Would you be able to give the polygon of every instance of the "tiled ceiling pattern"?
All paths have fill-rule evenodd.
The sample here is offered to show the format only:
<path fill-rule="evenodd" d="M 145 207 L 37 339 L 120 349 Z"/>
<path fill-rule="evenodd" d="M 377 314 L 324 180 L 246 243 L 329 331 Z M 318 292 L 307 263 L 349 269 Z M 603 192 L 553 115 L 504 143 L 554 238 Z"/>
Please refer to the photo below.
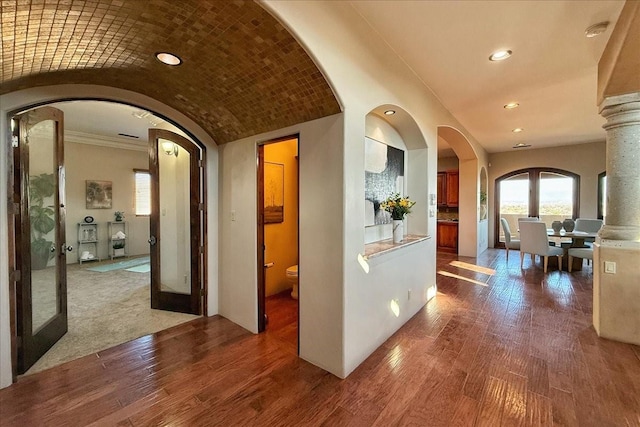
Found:
<path fill-rule="evenodd" d="M 158 0 L 0 0 L 2 29 L 0 94 L 30 87 L 54 84 L 101 84 L 135 91 L 152 97 L 184 113 L 209 132 L 217 143 L 224 143 L 244 137 L 337 113 L 341 110 L 324 77 L 306 53 L 289 32 L 261 7 L 252 1 Z M 177 67 L 166 66 L 156 60 L 154 54 L 160 51 L 169 51 L 181 57 L 184 63 Z"/>

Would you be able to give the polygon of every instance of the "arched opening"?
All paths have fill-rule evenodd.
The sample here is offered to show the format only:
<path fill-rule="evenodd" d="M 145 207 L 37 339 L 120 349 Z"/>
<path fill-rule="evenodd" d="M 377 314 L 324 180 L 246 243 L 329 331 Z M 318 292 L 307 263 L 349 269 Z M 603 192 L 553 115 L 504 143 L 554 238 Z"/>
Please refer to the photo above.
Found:
<path fill-rule="evenodd" d="M 500 224 L 500 219 L 505 218 L 509 224 L 511 230 L 518 230 L 517 220 L 522 217 L 537 217 L 551 228 L 552 221 L 562 221 L 567 218 L 579 218 L 580 198 L 580 176 L 572 172 L 560 169 L 550 168 L 528 168 L 510 172 L 496 179 L 495 184 L 495 229 L 501 231 L 495 235 L 495 247 L 504 247 L 504 233 Z"/>
<path fill-rule="evenodd" d="M 446 170 L 446 184 L 439 187 L 448 193 L 446 197 L 440 199 L 445 201 L 438 210 L 439 218 L 442 222 L 451 220 L 451 215 L 457 215 L 457 251 L 459 255 L 476 257 L 478 250 L 478 223 L 479 201 L 478 193 L 479 185 L 478 158 L 472 146 L 462 133 L 450 126 L 438 126 L 438 142 L 442 141 L 452 149 L 458 161 L 458 170 Z M 451 192 L 457 190 L 457 197 L 451 197 Z"/>
<path fill-rule="evenodd" d="M 173 144 L 172 156 L 160 155 L 159 181 L 188 184 L 188 175 L 181 180 L 175 167 L 165 162 L 189 165 L 189 157 L 196 164 L 206 165 L 206 144 L 195 137 L 195 133 L 205 135 L 197 126 L 190 130 L 177 124 L 175 113 L 161 106 L 156 113 L 135 94 L 111 89 L 114 100 L 83 96 L 69 87 L 56 87 L 51 92 L 35 90 L 3 95 L 2 128 L 18 111 L 28 115 L 34 106 L 50 106 L 64 113 L 64 187 L 66 232 L 62 233 L 66 247 L 65 262 L 66 282 L 75 289 L 68 288 L 69 328 L 64 344 L 56 345 L 55 352 L 46 360 L 40 360 L 31 373 L 171 326 L 198 317 L 173 313 L 165 317 L 174 319 L 166 322 L 144 315 L 132 318 L 138 307 L 150 314 L 149 297 L 150 263 L 148 257 L 150 216 L 140 210 L 141 197 L 137 197 L 142 185 L 137 175 L 149 172 L 149 129 L 169 131 L 187 142 L 184 147 Z M 180 236 L 187 242 L 190 215 L 196 215 L 202 239 L 202 246 L 206 248 L 206 210 L 189 212 L 189 202 L 164 204 L 159 222 L 163 222 L 164 237 L 176 247 L 181 247 Z M 172 247 L 163 244 L 163 285 L 170 282 L 177 289 L 183 283 L 196 282 L 205 293 L 198 308 L 199 313 L 207 312 L 206 283 L 206 266 L 200 261 L 195 271 L 189 258 L 168 255 L 164 249 Z M 106 185 L 109 193 L 105 203 L 96 204 L 88 198 L 89 185 Z M 101 337 L 99 325 L 94 330 L 83 316 L 88 316 L 104 325 L 123 326 L 123 337 L 110 330 Z M 109 308 L 118 306 L 117 298 L 136 298 L 125 314 Z M 3 162 L 12 162 L 17 147 L 4 153 Z M 0 336 L 3 342 L 17 335 L 4 329 L 4 324 Z M 12 185 L 2 176 L 2 193 L 9 193 Z M 20 250 L 9 238 L 10 253 Z M 106 276 L 127 275 L 131 280 L 120 278 L 111 280 Z M 199 174 L 202 186 L 208 174 L 201 170 Z M 33 163 L 31 176 L 38 173 L 39 164 Z M 45 264 L 37 274 L 41 277 L 49 268 Z M 9 214 L 1 222 L 15 223 Z M 92 334 L 94 339 L 82 339 L 81 334 Z M 10 300 L 10 306 L 17 307 L 14 294 Z M 206 194 L 202 192 L 202 206 L 206 206 Z M 175 292 L 185 294 L 192 292 L 190 288 Z M 31 138 L 32 151 L 36 149 L 35 139 Z M 167 173 L 173 173 L 172 178 L 161 178 Z M 89 344 L 84 348 L 77 348 L 78 343 Z M 125 213 L 124 217 L 115 215 L 116 211 Z M 13 272 L 15 266 L 3 266 L 3 270 L 7 267 Z M 43 305 L 33 299 L 34 307 Z M 194 251 L 186 244 L 186 253 Z M 182 216 L 180 206 L 187 208 Z M 173 195 L 188 193 L 173 191 Z M 96 281 L 86 277 L 93 274 Z M 30 282 L 38 284 L 38 277 Z M 120 99 L 114 94 L 126 95 Z M 15 257 L 7 257 L 10 263 Z M 167 200 L 166 192 L 161 199 Z M 99 287 L 92 290 L 89 285 Z"/>
<path fill-rule="evenodd" d="M 392 231 L 390 215 L 380 209 L 380 203 L 394 194 L 407 197 L 416 202 L 415 208 L 405 219 L 404 234 L 426 235 L 428 228 L 428 217 L 429 201 L 427 195 L 427 144 L 413 117 L 406 111 L 397 105 L 385 104 L 374 109 L 365 117 L 365 244 L 391 238 Z"/>

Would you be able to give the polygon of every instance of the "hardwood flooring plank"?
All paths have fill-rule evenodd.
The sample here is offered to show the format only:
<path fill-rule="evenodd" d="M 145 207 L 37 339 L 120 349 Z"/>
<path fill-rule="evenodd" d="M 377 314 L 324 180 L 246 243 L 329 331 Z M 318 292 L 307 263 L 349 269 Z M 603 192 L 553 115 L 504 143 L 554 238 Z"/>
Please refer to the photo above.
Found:
<path fill-rule="evenodd" d="M 487 283 L 486 287 L 438 274 L 438 296 L 432 300 L 343 381 L 297 357 L 297 302 L 284 293 L 267 300 L 270 322 L 264 334 L 255 335 L 219 316 L 203 318 L 19 379 L 17 383 L 0 391 L 0 425 L 9 427 L 94 425 L 99 426 L 181 425 L 190 426 L 393 426 L 397 425 L 446 426 L 640 426 L 640 347 L 599 338 L 591 325 L 592 295 L 592 273 L 587 269 L 575 274 L 553 271 L 543 275 L 539 263 L 521 270 L 516 256 L 506 263 L 504 251 L 490 249 L 477 259 L 438 253 L 437 270 L 449 271 Z"/>

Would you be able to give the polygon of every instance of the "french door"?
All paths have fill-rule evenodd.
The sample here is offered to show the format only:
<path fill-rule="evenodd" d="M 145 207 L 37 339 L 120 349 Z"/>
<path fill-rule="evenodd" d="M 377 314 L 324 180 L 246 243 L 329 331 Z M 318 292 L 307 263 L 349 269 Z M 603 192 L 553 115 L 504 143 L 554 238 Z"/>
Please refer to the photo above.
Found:
<path fill-rule="evenodd" d="M 66 252 L 73 249 L 65 243 L 65 179 L 62 111 L 51 107 L 41 107 L 13 117 L 14 132 L 13 155 L 14 163 L 13 188 L 14 200 L 20 202 L 14 216 L 15 256 L 15 265 L 18 272 L 16 283 L 16 296 L 17 370 L 19 374 L 24 373 L 66 333 L 68 327 L 67 312 Z"/>
<path fill-rule="evenodd" d="M 202 186 L 203 174 L 201 166 L 201 151 L 192 143 L 184 137 L 163 129 L 149 129 L 149 145 L 151 188 L 150 245 L 151 283 L 151 308 L 195 314 L 203 313 L 204 280 L 203 273 L 204 257 L 203 244 L 203 231 L 204 215 Z"/>
<path fill-rule="evenodd" d="M 537 217 L 550 228 L 553 221 L 569 218 L 576 219 L 579 215 L 579 190 L 580 178 L 577 174 L 564 170 L 549 168 L 531 168 L 511 172 L 496 179 L 495 197 L 496 203 L 495 209 L 496 213 L 495 230 L 495 245 L 498 246 L 504 243 L 504 234 L 500 222 L 500 218 L 506 218 L 513 233 L 518 229 L 518 218 L 525 217 Z"/>

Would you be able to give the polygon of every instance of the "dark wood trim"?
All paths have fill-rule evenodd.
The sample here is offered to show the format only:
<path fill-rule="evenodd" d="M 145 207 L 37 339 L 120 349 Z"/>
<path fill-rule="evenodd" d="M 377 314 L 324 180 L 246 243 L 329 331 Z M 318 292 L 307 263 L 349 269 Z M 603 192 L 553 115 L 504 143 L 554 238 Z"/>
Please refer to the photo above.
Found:
<path fill-rule="evenodd" d="M 151 273 L 151 300 L 152 308 L 202 315 L 204 293 L 202 285 L 201 217 L 200 212 L 201 189 L 200 152 L 199 148 L 186 138 L 164 129 L 149 129 L 149 155 L 151 179 L 152 212 L 150 218 L 150 235 L 155 237 L 156 244 L 150 246 Z M 160 138 L 171 141 L 189 153 L 190 171 L 189 183 L 190 189 L 190 212 L 191 286 L 191 295 L 186 295 L 163 291 L 161 287 L 160 264 L 160 247 L 162 240 L 160 225 L 159 200 L 160 195 L 158 142 Z"/>
<path fill-rule="evenodd" d="M 19 149 L 19 163 L 13 167 L 21 167 L 13 186 L 21 201 L 20 205 L 19 220 L 15 222 L 15 234 L 20 243 L 16 248 L 16 256 L 21 276 L 15 286 L 16 296 L 16 305 L 17 373 L 24 373 L 50 348 L 67 332 L 66 245 L 65 220 L 66 216 L 65 195 L 64 140 L 64 121 L 62 111 L 51 107 L 45 106 L 14 116 L 18 119 L 20 145 Z M 57 288 L 57 314 L 47 321 L 35 334 L 32 330 L 32 322 L 31 239 L 26 236 L 31 236 L 31 226 L 29 212 L 29 145 L 25 143 L 28 132 L 34 125 L 46 120 L 54 121 L 56 126 L 56 140 L 54 150 L 56 171 L 53 171 L 55 183 L 54 204 L 55 217 L 57 221 L 54 240 L 56 261 L 56 269 L 55 284 Z"/>
<path fill-rule="evenodd" d="M 604 219 L 605 212 L 604 211 L 604 200 L 606 192 L 606 188 L 603 184 L 603 181 L 606 176 L 606 170 L 598 174 L 597 191 L 597 219 Z"/>
<path fill-rule="evenodd" d="M 264 265 L 265 263 L 265 253 L 264 202 L 264 144 L 257 145 L 257 213 L 257 272 L 258 324 L 258 332 L 263 332 L 266 327 L 266 277 Z"/>
<path fill-rule="evenodd" d="M 506 179 L 522 174 L 528 173 L 529 189 L 529 211 L 528 216 L 533 217 L 539 217 L 539 208 L 538 204 L 539 198 L 539 189 L 540 173 L 544 172 L 557 174 L 567 176 L 573 178 L 573 187 L 574 199 L 572 216 L 574 219 L 579 217 L 580 207 L 580 175 L 570 171 L 556 168 L 542 167 L 532 167 L 509 172 L 495 179 L 494 184 L 494 192 L 495 196 L 494 203 L 494 231 L 494 247 L 504 247 L 504 244 L 499 241 L 500 231 L 500 219 L 501 215 L 500 210 L 500 182 Z"/>
<path fill-rule="evenodd" d="M 207 200 L 207 192 L 206 151 L 202 147 L 199 151 L 200 157 L 200 170 L 199 177 L 201 185 L 199 199 L 202 206 L 203 207 L 198 217 L 200 222 L 200 244 L 203 249 L 200 257 L 202 293 L 202 306 L 201 315 L 208 316 L 208 246 L 207 242 L 208 228 L 207 223 L 208 219 Z"/>
<path fill-rule="evenodd" d="M 12 120 L 16 112 L 10 112 L 7 116 L 7 142 L 4 146 L 7 154 L 7 192 L 8 256 L 10 329 L 12 381 L 16 383 L 18 372 L 18 342 L 17 304 L 16 300 L 18 292 L 17 286 L 19 278 L 21 261 L 18 256 L 21 243 L 18 224 L 21 222 L 19 205 L 20 201 L 20 148 L 13 146 L 13 140 L 19 136 L 19 130 L 17 122 Z M 16 127 L 12 131 L 12 124 Z"/>
<path fill-rule="evenodd" d="M 257 277 L 258 311 L 258 332 L 263 332 L 266 327 L 266 277 L 264 269 L 265 259 L 264 216 L 264 146 L 286 141 L 295 140 L 298 142 L 298 155 L 295 159 L 299 161 L 300 149 L 299 151 L 300 134 L 294 134 L 267 140 L 257 143 L 257 189 L 256 193 L 257 209 Z M 297 179 L 298 181 L 298 212 L 300 203 L 299 174 L 299 167 Z M 300 233 L 299 226 L 299 214 L 298 217 L 298 260 L 299 258 L 299 246 Z M 298 320 L 299 318 L 299 308 L 300 304 L 298 304 Z M 299 327 L 298 329 L 298 344 L 299 342 Z"/>

